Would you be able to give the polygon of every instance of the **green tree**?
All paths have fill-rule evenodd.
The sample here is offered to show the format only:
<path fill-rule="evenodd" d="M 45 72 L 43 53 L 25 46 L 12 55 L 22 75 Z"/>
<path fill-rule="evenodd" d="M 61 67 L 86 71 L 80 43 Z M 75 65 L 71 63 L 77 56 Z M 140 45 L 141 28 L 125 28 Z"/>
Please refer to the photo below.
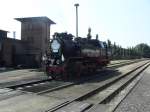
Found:
<path fill-rule="evenodd" d="M 146 45 L 148 44 L 142 43 L 137 45 L 134 47 L 138 50 L 138 54 L 139 53 L 141 57 L 148 58 L 150 57 L 150 46 Z"/>

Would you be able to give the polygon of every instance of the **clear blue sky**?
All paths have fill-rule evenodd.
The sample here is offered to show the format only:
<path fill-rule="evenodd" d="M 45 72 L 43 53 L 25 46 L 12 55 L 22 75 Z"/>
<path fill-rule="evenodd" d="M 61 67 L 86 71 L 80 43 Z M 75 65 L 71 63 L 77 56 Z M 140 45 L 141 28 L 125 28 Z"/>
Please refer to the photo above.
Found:
<path fill-rule="evenodd" d="M 41 16 L 47 16 L 58 24 L 51 26 L 51 33 L 57 32 L 61 32 L 66 31 L 75 35 L 75 10 L 74 3 L 80 3 L 79 10 L 79 36 L 85 37 L 87 34 L 88 27 L 91 27 L 93 39 L 97 33 L 101 40 L 105 40 L 110 39 L 111 41 L 123 46 L 123 47 L 134 46 L 140 43 L 146 43 L 150 45 L 150 0 L 0 0 L 0 12 L 1 16 L 0 21 L 0 28 L 11 32 L 7 35 L 12 38 L 12 31 L 16 31 L 17 38 L 20 38 L 20 29 L 21 24 L 12 18 L 24 17 Z"/>

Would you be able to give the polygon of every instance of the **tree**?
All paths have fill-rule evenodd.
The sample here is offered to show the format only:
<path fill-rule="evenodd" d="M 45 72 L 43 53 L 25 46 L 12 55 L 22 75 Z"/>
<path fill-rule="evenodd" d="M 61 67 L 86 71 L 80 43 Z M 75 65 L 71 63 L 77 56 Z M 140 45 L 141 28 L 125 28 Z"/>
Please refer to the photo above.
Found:
<path fill-rule="evenodd" d="M 108 49 L 110 52 L 111 58 L 113 58 L 112 49 L 111 41 L 108 39 L 107 42 Z"/>
<path fill-rule="evenodd" d="M 111 48 L 111 42 L 108 38 L 107 42 L 108 48 Z"/>
<path fill-rule="evenodd" d="M 145 58 L 149 58 L 150 56 L 150 46 L 146 45 L 148 44 L 142 43 L 135 46 L 135 47 L 138 51 L 141 57 Z"/>

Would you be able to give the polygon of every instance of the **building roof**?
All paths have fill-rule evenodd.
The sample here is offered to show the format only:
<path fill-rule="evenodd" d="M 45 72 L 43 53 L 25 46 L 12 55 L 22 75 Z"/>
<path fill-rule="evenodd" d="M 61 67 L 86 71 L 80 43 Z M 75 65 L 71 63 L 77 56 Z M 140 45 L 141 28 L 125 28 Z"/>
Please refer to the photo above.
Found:
<path fill-rule="evenodd" d="M 14 18 L 17 20 L 21 22 L 25 22 L 34 21 L 44 21 L 49 23 L 50 24 L 56 24 L 56 23 L 47 17 L 46 16 L 42 16 L 40 17 L 32 17 L 18 18 Z"/>
<path fill-rule="evenodd" d="M 5 30 L 4 30 L 0 29 L 0 32 L 10 32 Z"/>

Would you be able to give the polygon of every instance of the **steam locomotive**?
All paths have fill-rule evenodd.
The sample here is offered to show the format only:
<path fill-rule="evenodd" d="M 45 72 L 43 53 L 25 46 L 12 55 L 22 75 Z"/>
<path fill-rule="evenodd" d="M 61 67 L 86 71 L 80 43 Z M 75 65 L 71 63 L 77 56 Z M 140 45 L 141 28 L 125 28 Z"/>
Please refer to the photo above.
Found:
<path fill-rule="evenodd" d="M 76 37 L 74 40 L 72 34 L 64 33 L 55 33 L 53 36 L 53 38 L 50 43 L 50 53 L 47 57 L 46 66 L 46 71 L 48 75 L 55 79 L 58 78 L 81 77 L 80 76 L 84 74 L 92 73 L 98 69 L 100 69 L 105 66 L 109 63 L 109 51 L 106 42 L 99 41 L 98 39 L 98 35 L 97 34 L 96 39 L 91 39 L 91 33 L 90 35 L 91 30 L 89 28 L 89 34 L 88 32 L 87 38 Z"/>

